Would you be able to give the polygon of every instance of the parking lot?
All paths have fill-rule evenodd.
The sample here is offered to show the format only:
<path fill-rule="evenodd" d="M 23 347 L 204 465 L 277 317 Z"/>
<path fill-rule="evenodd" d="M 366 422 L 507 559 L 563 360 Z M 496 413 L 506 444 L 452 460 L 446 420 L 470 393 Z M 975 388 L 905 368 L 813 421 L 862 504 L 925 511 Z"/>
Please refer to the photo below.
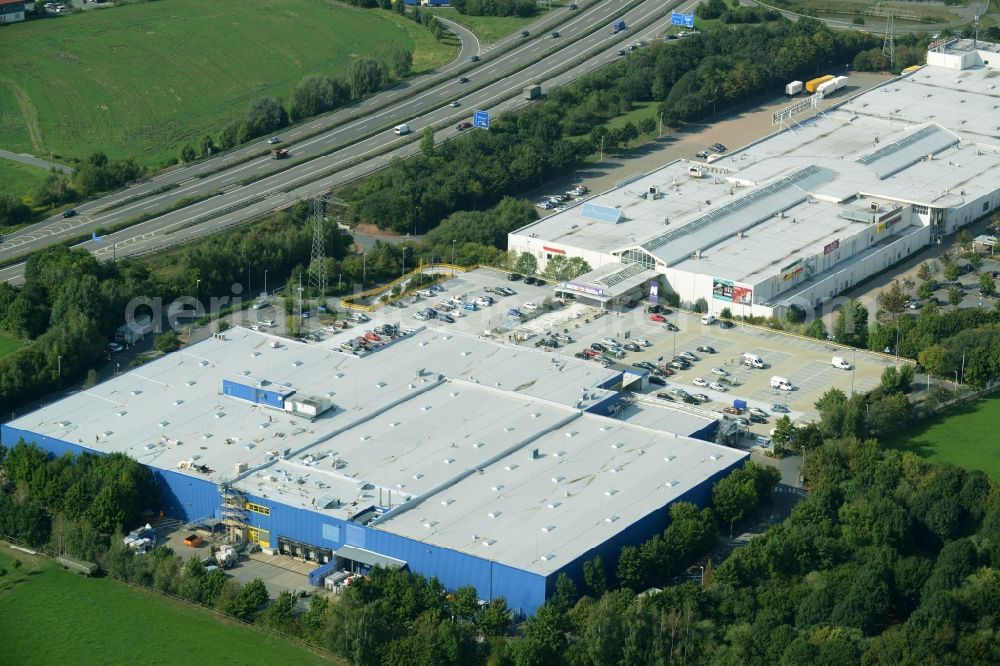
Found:
<path fill-rule="evenodd" d="M 571 356 L 603 338 L 614 338 L 622 343 L 643 337 L 651 344 L 618 360 L 617 366 L 641 373 L 631 364 L 644 361 L 662 364 L 684 350 L 698 357 L 691 367 L 666 378 L 667 387 L 651 385 L 643 390 L 653 395 L 673 387 L 707 395 L 711 400 L 700 408 L 719 411 L 739 398 L 770 413 L 774 404 L 786 405 L 793 420 L 807 421 L 817 418 L 814 403 L 828 387 L 838 387 L 846 393 L 867 391 L 878 384 L 884 368 L 897 362 L 890 356 L 848 349 L 829 342 L 793 336 L 763 328 L 738 324 L 727 330 L 718 323 L 703 326 L 697 314 L 676 311 L 666 316 L 678 329 L 675 333 L 664 329 L 664 323 L 652 321 L 643 306 L 624 312 L 606 312 L 571 300 L 562 304 L 554 298 L 551 285 L 528 285 L 521 281 L 508 281 L 506 273 L 483 268 L 446 279 L 433 297 L 409 297 L 392 306 L 370 313 L 371 321 L 334 334 L 328 333 L 320 344 L 335 345 L 385 322 L 405 328 L 429 327 L 491 338 L 500 343 L 535 347 L 556 354 Z M 458 306 L 447 312 L 455 321 L 449 324 L 436 319 L 417 321 L 413 314 L 458 296 L 470 301 L 496 287 L 512 287 L 517 293 L 509 297 L 490 294 L 497 302 L 470 312 Z M 711 368 L 725 370 L 732 385 L 725 391 L 694 385 L 696 377 L 711 382 L 718 379 Z M 765 369 L 746 368 L 742 363 L 742 355 L 748 351 L 763 358 Z M 794 389 L 790 392 L 770 388 L 770 377 L 779 376 L 789 379 Z M 850 371 L 831 366 L 832 356 L 842 356 L 854 367 Z M 773 418 L 767 424 L 753 424 L 752 433 L 766 435 L 773 426 Z M 555 348 L 543 342 L 558 334 L 562 339 Z M 714 347 L 716 354 L 699 353 L 697 347 Z M 509 315 L 510 309 L 517 309 L 528 318 L 524 319 Z M 536 304 L 540 310 L 525 309 L 526 302 Z"/>

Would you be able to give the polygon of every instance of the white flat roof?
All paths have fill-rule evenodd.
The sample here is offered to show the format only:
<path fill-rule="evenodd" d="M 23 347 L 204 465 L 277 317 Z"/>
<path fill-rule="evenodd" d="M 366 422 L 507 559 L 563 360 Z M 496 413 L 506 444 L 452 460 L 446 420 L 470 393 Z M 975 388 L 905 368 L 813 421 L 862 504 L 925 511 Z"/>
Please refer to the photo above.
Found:
<path fill-rule="evenodd" d="M 565 425 L 550 432 L 478 473 L 471 475 L 380 524 L 389 531 L 500 562 L 546 576 L 638 520 L 680 497 L 684 492 L 747 457 L 748 453 L 595 415 L 581 414 Z M 529 452 L 538 448 L 539 456 L 533 459 Z"/>
<path fill-rule="evenodd" d="M 573 247 L 609 255 L 645 244 L 659 261 L 689 271 L 749 283 L 758 282 L 799 257 L 813 254 L 848 232 L 853 224 L 838 215 L 856 195 L 951 209 L 997 189 L 1000 174 L 1000 71 L 979 66 L 963 71 L 927 65 L 921 69 L 844 100 L 842 104 L 701 167 L 705 174 L 699 178 L 688 175 L 695 163 L 681 159 L 589 200 L 593 204 L 622 210 L 623 221 L 617 224 L 586 219 L 580 205 L 535 222 L 511 235 L 543 238 L 549 245 Z M 776 188 L 776 183 L 812 168 L 812 175 L 787 187 Z M 659 196 L 650 196 L 650 188 L 656 188 Z"/>

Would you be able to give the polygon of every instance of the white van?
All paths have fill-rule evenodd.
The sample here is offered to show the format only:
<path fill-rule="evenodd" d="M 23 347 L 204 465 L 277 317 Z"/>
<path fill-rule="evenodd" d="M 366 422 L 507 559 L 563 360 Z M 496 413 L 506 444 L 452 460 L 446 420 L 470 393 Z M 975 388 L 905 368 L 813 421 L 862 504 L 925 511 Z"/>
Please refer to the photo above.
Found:
<path fill-rule="evenodd" d="M 412 131 L 407 124 L 401 124 L 396 126 L 395 126 L 393 130 L 395 134 L 400 135 L 404 135 L 408 134 Z"/>
<path fill-rule="evenodd" d="M 792 391 L 792 386 L 790 382 L 787 378 L 776 376 L 772 376 L 770 381 L 770 385 L 772 389 L 776 389 L 786 391 Z"/>
<path fill-rule="evenodd" d="M 845 370 L 849 370 L 852 369 L 851 364 L 841 357 L 835 356 L 831 359 L 831 364 L 833 367 Z"/>
<path fill-rule="evenodd" d="M 759 356 L 755 354 L 749 353 L 743 353 L 743 364 L 748 367 L 760 368 L 764 368 L 765 366 L 763 359 Z"/>
<path fill-rule="evenodd" d="M 704 314 L 701 319 L 701 323 L 704 325 L 712 325 L 717 321 L 713 314 Z"/>

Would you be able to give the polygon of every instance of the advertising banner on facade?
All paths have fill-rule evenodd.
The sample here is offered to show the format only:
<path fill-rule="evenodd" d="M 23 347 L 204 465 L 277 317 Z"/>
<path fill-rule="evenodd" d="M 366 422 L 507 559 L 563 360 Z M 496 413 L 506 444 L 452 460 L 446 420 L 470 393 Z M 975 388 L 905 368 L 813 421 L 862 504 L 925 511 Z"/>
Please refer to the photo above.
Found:
<path fill-rule="evenodd" d="M 733 282 L 723 279 L 717 278 L 713 278 L 713 299 L 722 300 L 732 302 L 733 298 Z"/>
<path fill-rule="evenodd" d="M 781 269 L 780 274 L 781 281 L 787 281 L 793 279 L 804 271 L 804 268 L 799 261 L 797 261 Z"/>
<path fill-rule="evenodd" d="M 839 249 L 840 245 L 840 240 L 838 239 L 824 246 L 824 255 L 827 255 Z"/>
<path fill-rule="evenodd" d="M 658 280 L 651 280 L 649 283 L 649 292 L 648 299 L 650 303 L 654 305 L 658 303 Z"/>
<path fill-rule="evenodd" d="M 752 305 L 752 289 L 749 287 L 734 285 L 732 294 L 734 303 L 742 305 Z"/>

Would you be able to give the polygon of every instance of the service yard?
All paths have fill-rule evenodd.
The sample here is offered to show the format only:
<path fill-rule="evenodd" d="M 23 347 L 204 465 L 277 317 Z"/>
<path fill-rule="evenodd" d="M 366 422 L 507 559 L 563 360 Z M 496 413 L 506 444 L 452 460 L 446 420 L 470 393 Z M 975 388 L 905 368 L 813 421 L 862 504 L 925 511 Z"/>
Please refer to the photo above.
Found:
<path fill-rule="evenodd" d="M 704 326 L 698 314 L 674 310 L 663 323 L 652 321 L 643 304 L 629 311 L 601 313 L 598 309 L 568 300 L 563 307 L 554 299 L 552 285 L 527 285 L 521 280 L 509 281 L 506 273 L 481 268 L 443 281 L 439 292 L 430 297 L 409 296 L 398 302 L 402 305 L 382 308 L 369 314 L 371 321 L 336 334 L 324 333 L 323 344 L 332 344 L 341 336 L 344 340 L 379 324 L 390 323 L 408 329 L 423 326 L 481 336 L 489 335 L 500 343 L 515 344 L 545 352 L 571 356 L 609 337 L 623 344 L 641 337 L 651 343 L 639 351 L 629 352 L 615 363 L 632 372 L 645 372 L 631 364 L 645 361 L 662 364 L 685 350 L 698 358 L 691 367 L 666 378 L 667 386 L 647 385 L 641 390 L 652 395 L 674 387 L 709 396 L 710 400 L 699 408 L 720 411 L 739 398 L 770 413 L 772 404 L 786 405 L 794 421 L 809 421 L 818 417 L 813 403 L 831 386 L 848 393 L 868 391 L 878 385 L 883 368 L 898 363 L 892 356 L 850 349 L 828 342 L 790 335 L 760 327 L 737 324 L 726 330 L 720 322 Z M 457 297 L 468 302 L 499 287 L 513 288 L 517 294 L 506 296 L 489 293 L 496 303 L 470 311 L 457 306 L 445 312 L 455 320 L 448 324 L 438 319 L 415 320 L 413 314 Z M 713 368 L 726 372 L 731 383 L 725 391 L 694 384 L 696 378 L 704 379 L 706 384 L 720 380 Z M 753 370 L 742 365 L 742 355 L 748 352 L 760 356 L 767 367 Z M 786 377 L 794 387 L 791 392 L 770 388 L 771 376 Z M 834 356 L 844 357 L 853 367 L 852 371 L 835 368 L 830 363 Z M 752 425 L 751 433 L 767 435 L 774 423 L 771 417 L 768 423 Z M 559 346 L 552 348 L 541 341 L 554 338 Z M 697 352 L 698 347 L 713 347 L 716 353 Z M 677 325 L 677 332 L 666 330 L 665 323 Z M 520 318 L 509 312 L 515 309 L 525 316 Z M 557 335 L 571 338 L 571 343 L 558 339 Z M 540 309 L 525 308 L 525 304 L 534 304 Z"/>

